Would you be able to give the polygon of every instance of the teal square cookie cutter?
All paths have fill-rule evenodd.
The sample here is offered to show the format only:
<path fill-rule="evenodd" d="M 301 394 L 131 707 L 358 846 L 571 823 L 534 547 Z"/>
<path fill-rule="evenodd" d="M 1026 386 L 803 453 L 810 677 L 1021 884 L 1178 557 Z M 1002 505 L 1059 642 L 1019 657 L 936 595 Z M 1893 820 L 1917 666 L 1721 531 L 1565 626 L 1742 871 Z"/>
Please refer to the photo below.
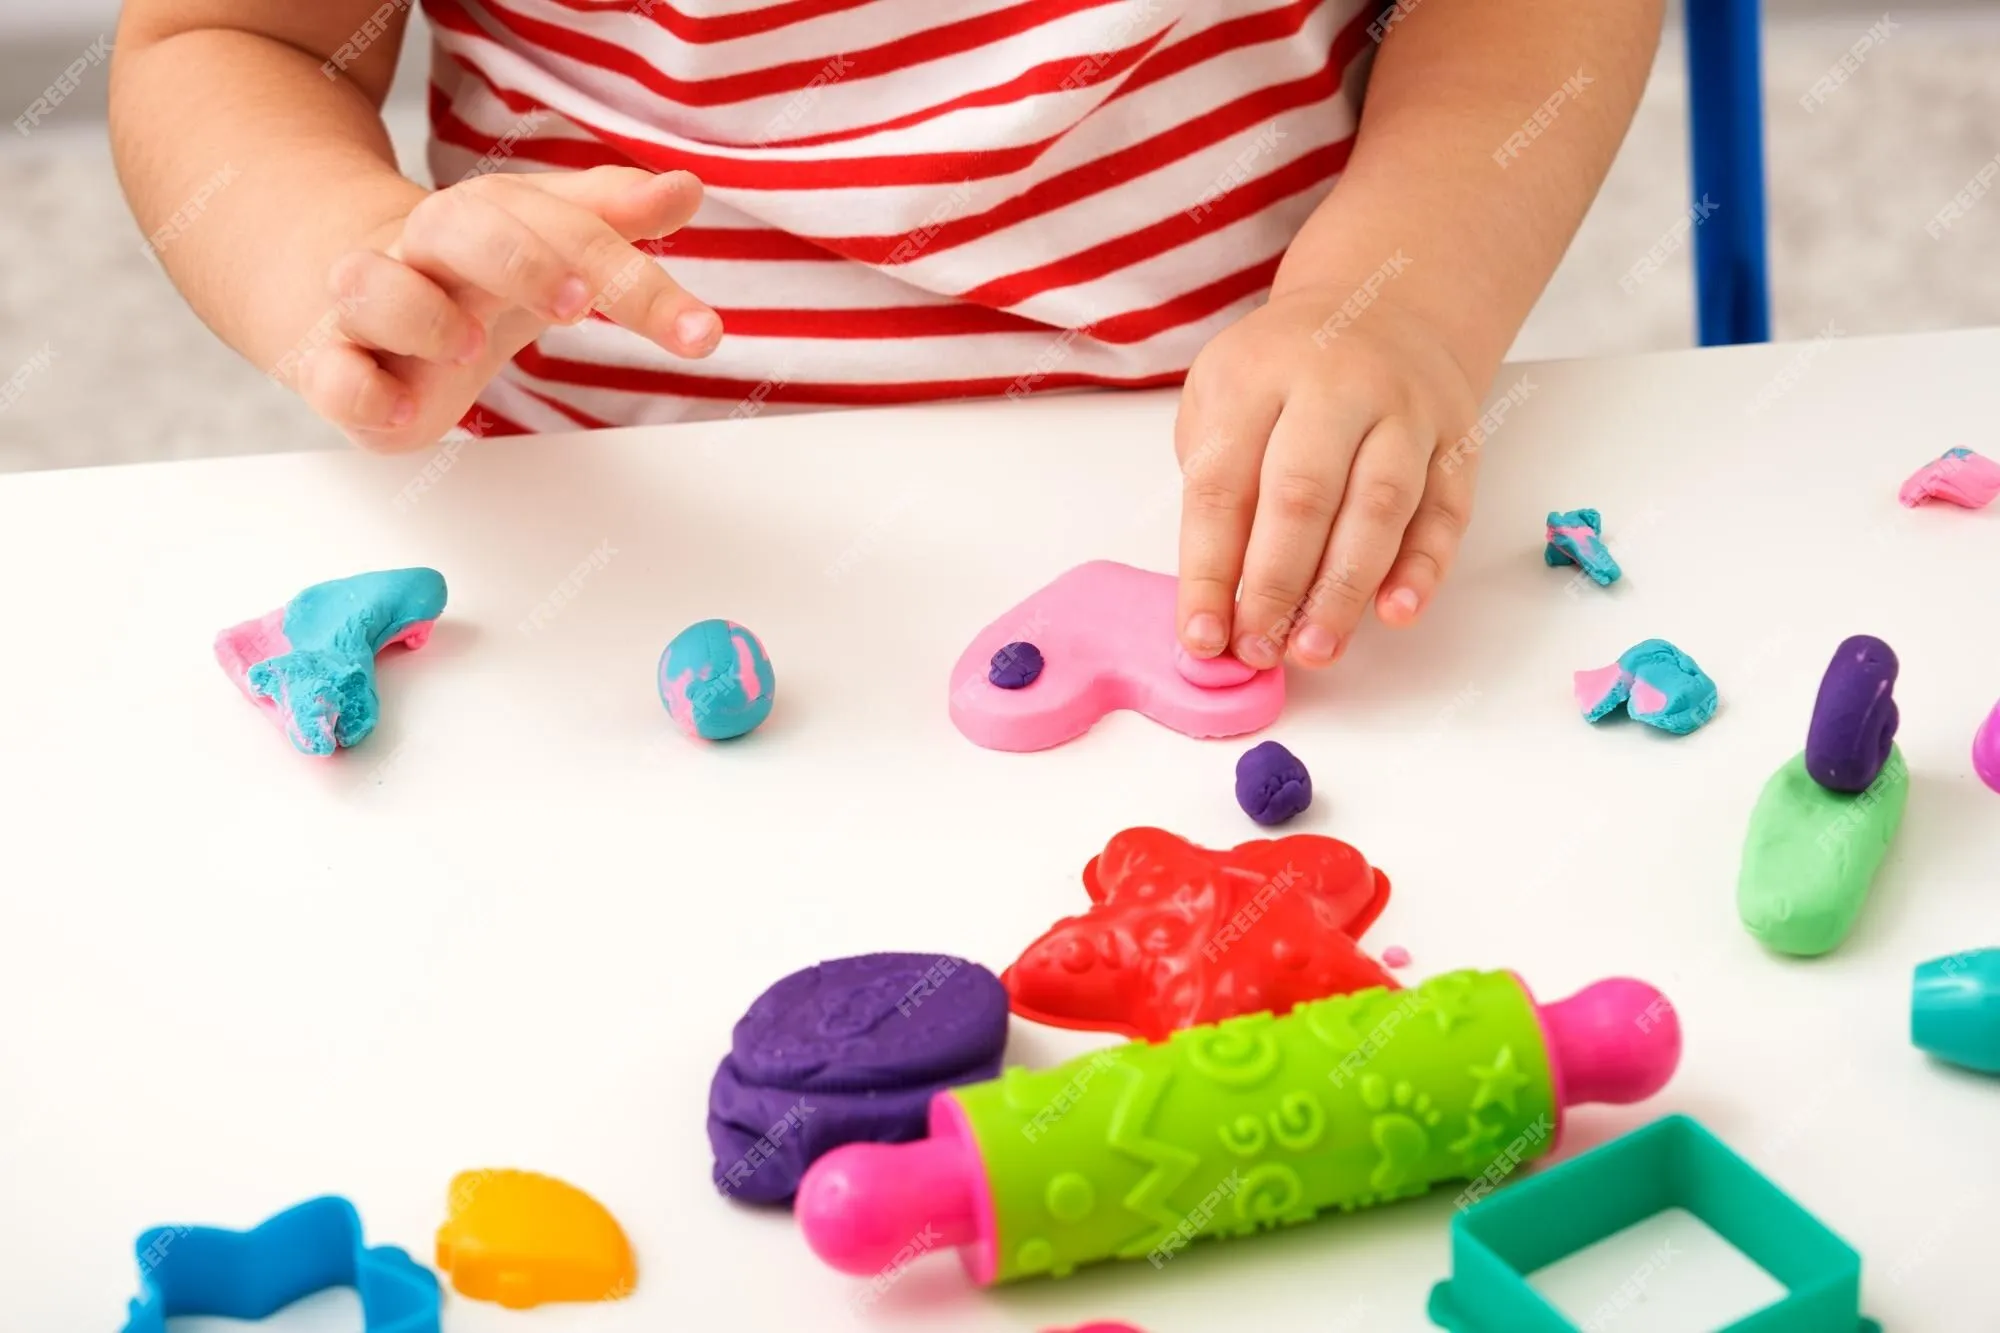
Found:
<path fill-rule="evenodd" d="M 1676 1114 L 1654 1122 L 1608 1144 L 1511 1184 L 1457 1214 L 1451 1225 L 1452 1277 L 1433 1288 L 1428 1311 L 1432 1323 L 1453 1333 L 1576 1333 L 1580 1331 L 1528 1283 L 1528 1275 L 1667 1209 L 1679 1207 L 1694 1215 L 1788 1289 L 1786 1297 L 1729 1325 L 1718 1333 L 1881 1333 L 1878 1324 L 1859 1313 L 1861 1255 L 1691 1117 Z"/>

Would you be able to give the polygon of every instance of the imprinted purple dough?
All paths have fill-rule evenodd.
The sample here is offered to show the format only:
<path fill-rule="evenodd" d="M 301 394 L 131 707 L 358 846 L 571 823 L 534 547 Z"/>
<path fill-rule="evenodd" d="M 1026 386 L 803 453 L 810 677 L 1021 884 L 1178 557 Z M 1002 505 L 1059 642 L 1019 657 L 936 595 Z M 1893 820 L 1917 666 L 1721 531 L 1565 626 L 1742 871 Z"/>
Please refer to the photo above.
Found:
<path fill-rule="evenodd" d="M 783 978 L 757 999 L 735 1027 L 732 1053 L 722 1060 L 711 1083 L 708 1120 L 715 1184 L 724 1193 L 751 1203 L 788 1200 L 808 1166 L 827 1151 L 850 1142 L 900 1142 L 923 1137 L 930 1098 L 944 1087 L 997 1076 L 1008 1024 L 1008 993 L 991 971 L 962 959 L 932 954 L 884 953 L 827 961 Z"/>
<path fill-rule="evenodd" d="M 806 1092 L 857 1091 L 921 1085 L 995 1057 L 1005 1046 L 1009 997 L 997 977 L 976 963 L 937 954 L 879 953 L 824 962 L 782 978 L 755 1001 L 733 1030 L 732 1056 L 745 1082 Z"/>
<path fill-rule="evenodd" d="M 1307 808 L 1312 800 L 1311 778 L 1303 763 L 1276 741 L 1267 741 L 1248 750 L 1240 757 L 1236 768 L 1235 791 L 1238 803 L 1257 824 L 1269 826 L 1284 823 Z"/>
<path fill-rule="evenodd" d="M 1821 682 L 1805 748 L 1807 771 L 1818 784 L 1835 792 L 1857 793 L 1868 789 L 1887 762 L 1900 717 L 1892 692 L 1899 668 L 1895 653 L 1885 642 L 1871 636 L 1856 635 L 1841 642 Z"/>
<path fill-rule="evenodd" d="M 996 1055 L 947 1079 L 906 1087 L 855 1092 L 807 1092 L 758 1086 L 744 1082 L 734 1062 L 725 1056 L 711 1084 L 707 1130 L 714 1156 L 712 1176 L 719 1192 L 747 1203 L 783 1203 L 791 1198 L 808 1166 L 835 1147 L 856 1142 L 898 1143 L 920 1139 L 926 1135 L 928 1106 L 935 1093 L 947 1087 L 997 1077 L 1002 1059 Z"/>
<path fill-rule="evenodd" d="M 1040 651 L 1032 642 L 1016 641 L 1006 645 L 994 653 L 990 663 L 988 679 L 994 686 L 1005 689 L 1020 689 L 1032 684 L 1040 675 L 1044 666 L 1044 660 Z"/>

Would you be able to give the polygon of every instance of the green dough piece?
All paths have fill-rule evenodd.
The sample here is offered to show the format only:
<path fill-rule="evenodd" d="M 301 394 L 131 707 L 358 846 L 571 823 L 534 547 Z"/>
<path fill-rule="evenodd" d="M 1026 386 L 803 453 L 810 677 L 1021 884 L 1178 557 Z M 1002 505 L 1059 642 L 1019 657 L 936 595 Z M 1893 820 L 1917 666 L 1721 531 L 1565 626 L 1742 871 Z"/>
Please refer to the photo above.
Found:
<path fill-rule="evenodd" d="M 1861 793 L 1837 793 L 1820 786 L 1808 773 L 1803 752 L 1782 766 L 1765 785 L 1751 816 L 1738 884 L 1738 911 L 1748 932 L 1774 951 L 1797 956 L 1817 956 L 1835 949 L 1849 934 L 1902 820 L 1908 797 L 1909 773 L 1900 749 L 1892 747 L 1889 759 L 1873 783 Z"/>
<path fill-rule="evenodd" d="M 1149 1260 L 1157 1269 L 1195 1238 L 1239 1235 L 1421 1194 L 1442 1182 L 1486 1177 L 1496 1182 L 1552 1146 L 1557 1110 L 1555 1087 L 1534 1003 L 1510 973 L 1458 972 L 1435 977 L 1410 992 L 1375 989 L 1301 1005 L 1284 1017 L 1257 1013 L 1084 1057 L 1052 1070 L 1007 1069 L 999 1080 L 952 1090 L 973 1132 L 992 1190 L 999 1280 L 1067 1273 L 1087 1263 L 1114 1258 Z"/>

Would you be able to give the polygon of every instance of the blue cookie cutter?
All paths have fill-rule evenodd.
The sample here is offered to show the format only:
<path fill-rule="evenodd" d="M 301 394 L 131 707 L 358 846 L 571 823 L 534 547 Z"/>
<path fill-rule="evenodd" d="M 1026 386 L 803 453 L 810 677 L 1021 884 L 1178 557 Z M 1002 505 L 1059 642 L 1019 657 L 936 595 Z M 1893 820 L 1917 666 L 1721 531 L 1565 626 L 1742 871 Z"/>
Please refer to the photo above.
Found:
<path fill-rule="evenodd" d="M 318 1290 L 346 1286 L 357 1289 L 363 1312 L 363 1333 L 439 1333 L 441 1298 L 437 1277 L 397 1246 L 366 1247 L 360 1215 L 345 1198 L 326 1196 L 298 1204 L 248 1231 L 179 1226 L 154 1227 L 140 1235 L 135 1246 L 141 1272 L 141 1294 L 131 1302 L 123 1333 L 166 1333 L 166 1320 L 186 1316 L 213 1316 L 241 1320 L 262 1320 Z"/>

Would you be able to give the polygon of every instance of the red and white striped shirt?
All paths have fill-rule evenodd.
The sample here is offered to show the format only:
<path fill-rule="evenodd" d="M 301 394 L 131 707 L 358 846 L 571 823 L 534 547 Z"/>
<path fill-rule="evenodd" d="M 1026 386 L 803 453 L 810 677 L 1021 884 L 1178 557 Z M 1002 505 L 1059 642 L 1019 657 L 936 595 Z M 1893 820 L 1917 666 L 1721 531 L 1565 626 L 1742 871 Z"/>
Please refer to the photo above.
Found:
<path fill-rule="evenodd" d="M 499 430 L 655 423 L 795 408 L 1009 394 L 1082 385 L 1148 386 L 1177 383 L 1204 342 L 1262 300 L 1283 251 L 1343 168 L 1357 124 L 1376 5 L 1363 0 L 803 0 L 423 0 L 438 36 L 433 76 L 431 169 L 441 183 L 493 168 L 527 171 L 618 164 L 693 171 L 708 191 L 692 224 L 652 247 L 678 282 L 719 311 L 726 335 L 711 358 L 687 362 L 600 318 L 546 331 L 487 391 L 479 406 Z"/>

